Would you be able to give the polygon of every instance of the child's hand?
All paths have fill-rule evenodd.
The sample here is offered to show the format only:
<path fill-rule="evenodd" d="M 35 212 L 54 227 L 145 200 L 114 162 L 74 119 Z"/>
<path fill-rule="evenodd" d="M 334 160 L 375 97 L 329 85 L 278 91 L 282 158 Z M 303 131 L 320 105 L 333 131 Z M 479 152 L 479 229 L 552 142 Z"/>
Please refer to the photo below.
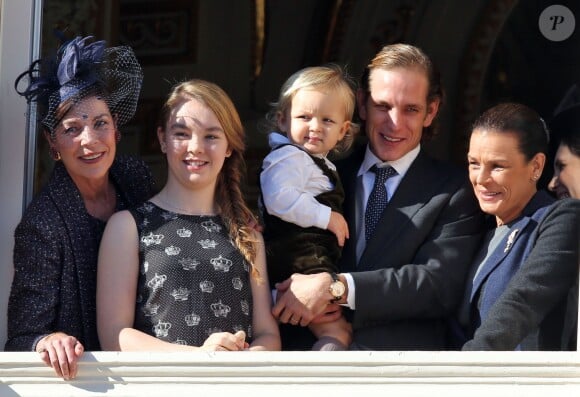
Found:
<path fill-rule="evenodd" d="M 340 213 L 332 211 L 330 217 L 329 223 L 328 224 L 327 229 L 336 235 L 338 241 L 338 245 L 343 248 L 345 240 L 349 238 L 349 234 L 348 227 L 347 223 L 345 219 Z"/>
<path fill-rule="evenodd" d="M 242 349 L 247 349 L 249 348 L 249 344 L 246 341 L 246 333 L 242 330 L 238 331 L 233 335 L 238 339 L 238 341 L 245 347 Z"/>

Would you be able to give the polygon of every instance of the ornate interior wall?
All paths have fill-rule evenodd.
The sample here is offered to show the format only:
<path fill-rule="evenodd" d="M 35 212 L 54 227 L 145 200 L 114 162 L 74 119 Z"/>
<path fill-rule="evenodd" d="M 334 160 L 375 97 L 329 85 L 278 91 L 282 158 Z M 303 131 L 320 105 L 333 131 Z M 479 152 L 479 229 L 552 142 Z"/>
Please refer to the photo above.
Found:
<path fill-rule="evenodd" d="M 251 201 L 255 198 L 256 169 L 267 149 L 265 134 L 256 127 L 286 78 L 301 67 L 328 62 L 345 64 L 352 75 L 359 77 L 367 61 L 384 45 L 396 42 L 407 42 L 423 48 L 439 67 L 446 91 L 446 105 L 440 110 L 440 137 L 424 146 L 435 156 L 462 164 L 465 157 L 466 134 L 472 121 L 483 109 L 500 100 L 517 100 L 532 106 L 547 119 L 563 93 L 563 88 L 578 80 L 578 33 L 562 43 L 551 42 L 539 34 L 538 14 L 553 2 L 546 0 L 475 0 L 468 2 L 461 0 L 400 0 L 387 2 L 379 0 L 295 0 L 291 2 L 268 0 L 214 2 L 210 0 L 109 0 L 101 1 L 44 0 L 43 50 L 56 47 L 53 28 L 65 29 L 67 35 L 94 34 L 115 44 L 124 43 L 133 46 L 144 67 L 145 78 L 140 108 L 133 122 L 125 128 L 120 150 L 141 155 L 148 161 L 161 186 L 166 171 L 155 140 L 155 116 L 172 83 L 193 77 L 210 79 L 221 85 L 232 97 L 240 112 L 248 133 L 248 191 Z M 39 185 L 48 166 L 44 148 L 39 148 Z M 571 0 L 561 2 L 580 16 L 580 5 Z"/>

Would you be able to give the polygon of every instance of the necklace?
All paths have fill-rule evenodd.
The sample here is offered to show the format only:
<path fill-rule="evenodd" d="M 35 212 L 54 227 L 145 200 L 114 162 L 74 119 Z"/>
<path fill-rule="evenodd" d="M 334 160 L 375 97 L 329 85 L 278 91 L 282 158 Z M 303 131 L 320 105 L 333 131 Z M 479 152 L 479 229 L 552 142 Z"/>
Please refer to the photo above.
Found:
<path fill-rule="evenodd" d="M 209 216 L 216 216 L 216 211 L 207 212 L 181 208 L 163 199 L 159 194 L 156 198 L 159 203 L 168 210 L 172 212 L 175 212 L 186 215 Z"/>

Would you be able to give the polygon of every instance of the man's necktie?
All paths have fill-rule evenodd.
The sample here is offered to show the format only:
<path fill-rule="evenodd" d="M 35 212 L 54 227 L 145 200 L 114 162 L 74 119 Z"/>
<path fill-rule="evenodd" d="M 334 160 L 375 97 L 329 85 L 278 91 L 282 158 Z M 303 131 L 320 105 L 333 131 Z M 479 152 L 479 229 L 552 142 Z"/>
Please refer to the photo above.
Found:
<path fill-rule="evenodd" d="M 376 226 L 388 202 L 387 194 L 385 186 L 386 179 L 398 174 L 391 166 L 380 168 L 375 165 L 370 170 L 376 174 L 373 188 L 369 196 L 365 213 L 365 239 L 368 241 L 374 232 Z"/>

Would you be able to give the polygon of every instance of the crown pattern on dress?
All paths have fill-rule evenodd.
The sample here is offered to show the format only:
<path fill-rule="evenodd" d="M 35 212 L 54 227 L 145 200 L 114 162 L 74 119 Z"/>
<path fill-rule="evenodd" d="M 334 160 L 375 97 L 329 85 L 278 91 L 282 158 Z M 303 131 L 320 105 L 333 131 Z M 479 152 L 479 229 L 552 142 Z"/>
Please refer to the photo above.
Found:
<path fill-rule="evenodd" d="M 144 236 L 141 238 L 141 242 L 145 244 L 147 247 L 153 244 L 160 244 L 164 237 L 164 235 L 160 234 L 158 234 L 154 235 L 151 231 L 148 235 Z"/>
<path fill-rule="evenodd" d="M 149 263 L 148 261 L 144 261 L 141 267 L 141 272 L 144 276 L 148 271 L 149 267 Z"/>
<path fill-rule="evenodd" d="M 212 327 L 210 328 L 209 328 L 205 331 L 207 336 L 213 335 L 211 334 L 222 332 L 222 329 L 218 327 Z"/>
<path fill-rule="evenodd" d="M 184 287 L 179 287 L 181 288 L 175 289 L 169 294 L 174 297 L 175 301 L 184 301 L 188 300 L 191 291 L 188 289 Z"/>
<path fill-rule="evenodd" d="M 157 324 L 153 326 L 153 330 L 157 338 L 161 338 L 166 337 L 168 336 L 168 332 L 172 325 L 171 323 L 167 322 L 162 322 L 159 320 Z"/>
<path fill-rule="evenodd" d="M 240 305 L 241 305 L 241 309 L 244 315 L 248 316 L 250 312 L 250 307 L 249 303 L 245 300 L 241 300 Z"/>
<path fill-rule="evenodd" d="M 146 317 L 150 317 L 158 314 L 158 310 L 160 306 L 159 304 L 148 304 L 144 306 L 143 305 L 142 310 L 143 312 Z"/>
<path fill-rule="evenodd" d="M 192 258 L 187 257 L 189 258 L 183 258 L 178 260 L 178 264 L 181 265 L 184 270 L 196 270 L 197 266 L 201 263 L 197 260 Z"/>
<path fill-rule="evenodd" d="M 200 282 L 200 288 L 202 292 L 208 293 L 212 293 L 213 290 L 215 286 L 214 283 L 208 280 L 203 280 L 205 281 Z"/>
<path fill-rule="evenodd" d="M 201 225 L 206 231 L 211 232 L 217 232 L 221 231 L 221 226 L 210 219 L 201 223 Z"/>
<path fill-rule="evenodd" d="M 236 277 L 232 279 L 232 284 L 234 289 L 238 290 L 242 290 L 243 286 L 243 282 L 240 277 Z"/>
<path fill-rule="evenodd" d="M 181 251 L 182 250 L 178 247 L 172 245 L 166 248 L 165 247 L 165 252 L 168 256 L 172 256 L 179 255 L 179 254 Z"/>
<path fill-rule="evenodd" d="M 192 231 L 188 229 L 184 228 L 182 228 L 177 230 L 177 234 L 178 236 L 183 238 L 187 238 L 191 237 L 192 233 Z"/>
<path fill-rule="evenodd" d="M 178 219 L 179 215 L 175 213 L 167 211 L 165 211 L 161 213 L 161 217 L 165 220 L 173 220 Z"/>
<path fill-rule="evenodd" d="M 185 321 L 188 327 L 189 326 L 197 326 L 200 322 L 201 318 L 198 314 L 192 313 L 185 316 Z"/>
<path fill-rule="evenodd" d="M 210 239 L 204 239 L 206 240 L 202 240 L 198 241 L 198 242 L 203 249 L 213 249 L 219 244 L 215 241 Z"/>
<path fill-rule="evenodd" d="M 151 213 L 155 207 L 152 203 L 148 202 L 144 202 L 142 206 L 138 207 L 137 210 L 138 211 L 142 213 Z"/>
<path fill-rule="evenodd" d="M 172 342 L 173 344 L 187 346 L 187 341 L 186 341 L 182 339 L 178 339 Z"/>
<path fill-rule="evenodd" d="M 163 287 L 163 285 L 167 278 L 167 276 L 163 274 L 159 276 L 156 272 L 155 275 L 146 285 L 154 291 L 158 289 Z"/>
<path fill-rule="evenodd" d="M 221 300 L 219 301 L 214 303 L 210 305 L 211 310 L 214 312 L 215 317 L 222 317 L 226 318 L 228 314 L 231 310 L 231 307 L 222 303 Z"/>
<path fill-rule="evenodd" d="M 211 258 L 210 263 L 214 268 L 215 269 L 213 270 L 225 272 L 223 273 L 229 272 L 229 270 L 233 263 L 232 261 L 226 258 L 223 258 L 220 254 L 220 256 L 216 258 Z"/>

